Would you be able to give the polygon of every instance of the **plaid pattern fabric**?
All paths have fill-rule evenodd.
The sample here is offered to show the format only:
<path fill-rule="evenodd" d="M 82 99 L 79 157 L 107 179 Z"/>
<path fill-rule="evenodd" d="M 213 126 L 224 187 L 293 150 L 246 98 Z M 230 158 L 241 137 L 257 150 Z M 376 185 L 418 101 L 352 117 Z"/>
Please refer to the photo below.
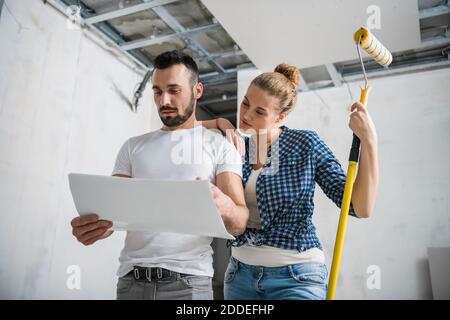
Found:
<path fill-rule="evenodd" d="M 321 244 L 316 234 L 316 230 L 312 222 L 312 218 L 314 207 L 313 201 L 316 181 L 324 193 L 340 208 L 346 179 L 344 171 L 331 151 L 315 132 L 304 130 L 295 130 L 282 126 L 282 132 L 276 142 L 269 148 L 267 159 L 257 180 L 256 189 L 259 212 L 261 217 L 261 230 L 248 228 L 244 233 L 232 241 L 228 241 L 228 246 L 240 246 L 246 244 L 259 246 L 265 245 L 287 249 L 295 249 L 301 252 L 316 247 L 322 249 Z M 252 164 L 256 163 L 255 158 L 256 149 L 252 140 L 246 137 L 246 153 L 243 160 L 243 183 L 245 187 L 252 170 Z M 356 216 L 351 205 L 349 215 Z"/>

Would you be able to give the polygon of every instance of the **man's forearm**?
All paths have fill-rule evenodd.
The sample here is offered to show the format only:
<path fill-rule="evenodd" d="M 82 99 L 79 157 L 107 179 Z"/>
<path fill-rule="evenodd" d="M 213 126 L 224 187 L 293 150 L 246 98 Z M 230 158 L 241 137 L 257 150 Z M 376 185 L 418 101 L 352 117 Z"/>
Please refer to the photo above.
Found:
<path fill-rule="evenodd" d="M 245 232 L 249 214 L 248 207 L 244 206 L 235 205 L 234 211 L 233 209 L 226 215 L 222 216 L 224 223 L 226 228 L 229 233 L 235 236 L 239 235 Z"/>

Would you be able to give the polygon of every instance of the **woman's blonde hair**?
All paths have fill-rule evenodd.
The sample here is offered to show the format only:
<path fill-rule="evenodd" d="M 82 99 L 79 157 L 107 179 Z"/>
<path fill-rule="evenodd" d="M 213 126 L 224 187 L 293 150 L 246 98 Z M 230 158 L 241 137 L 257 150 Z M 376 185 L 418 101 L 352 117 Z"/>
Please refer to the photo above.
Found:
<path fill-rule="evenodd" d="M 297 67 L 284 63 L 277 66 L 273 72 L 266 72 L 256 77 L 251 83 L 251 85 L 255 85 L 269 94 L 279 99 L 280 103 L 281 113 L 286 112 L 290 112 L 296 104 L 297 100 L 297 89 L 300 73 Z"/>

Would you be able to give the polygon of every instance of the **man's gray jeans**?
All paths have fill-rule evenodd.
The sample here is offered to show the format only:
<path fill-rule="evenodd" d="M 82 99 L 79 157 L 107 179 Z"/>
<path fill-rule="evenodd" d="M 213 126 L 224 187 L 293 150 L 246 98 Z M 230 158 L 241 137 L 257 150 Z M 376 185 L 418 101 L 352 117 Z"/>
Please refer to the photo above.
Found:
<path fill-rule="evenodd" d="M 137 281 L 132 273 L 118 279 L 117 286 L 117 300 L 213 300 L 212 280 L 209 276 L 181 275 L 178 273 L 174 273 L 169 277 L 158 279 L 151 279 L 151 281 L 141 279 Z"/>

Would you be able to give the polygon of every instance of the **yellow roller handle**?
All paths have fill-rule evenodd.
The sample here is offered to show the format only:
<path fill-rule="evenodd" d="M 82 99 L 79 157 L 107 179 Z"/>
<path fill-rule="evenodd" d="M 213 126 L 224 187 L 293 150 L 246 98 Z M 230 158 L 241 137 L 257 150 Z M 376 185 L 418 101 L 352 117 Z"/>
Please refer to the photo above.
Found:
<path fill-rule="evenodd" d="M 350 207 L 351 197 L 353 189 L 353 183 L 355 176 L 356 172 L 357 162 L 350 161 L 348 166 L 347 177 L 344 192 L 339 221 L 334 250 L 331 270 L 329 280 L 327 294 L 327 300 L 334 300 L 339 271 L 339 267 L 342 253 L 347 223 L 348 213 Z"/>
<path fill-rule="evenodd" d="M 345 185 L 341 207 L 339 222 L 336 236 L 332 263 L 328 285 L 327 296 L 327 300 L 334 300 L 338 277 L 340 262 L 342 254 L 347 223 L 348 214 L 350 207 L 353 189 L 353 185 L 355 178 L 357 165 L 359 157 L 360 140 L 354 135 L 347 173 L 347 177 Z M 368 94 L 370 90 L 370 87 L 361 88 L 360 103 L 366 106 Z"/>
<path fill-rule="evenodd" d="M 369 87 L 361 88 L 360 101 L 361 104 L 365 106 L 367 103 L 367 99 L 369 91 L 370 93 L 371 88 L 370 85 Z"/>

